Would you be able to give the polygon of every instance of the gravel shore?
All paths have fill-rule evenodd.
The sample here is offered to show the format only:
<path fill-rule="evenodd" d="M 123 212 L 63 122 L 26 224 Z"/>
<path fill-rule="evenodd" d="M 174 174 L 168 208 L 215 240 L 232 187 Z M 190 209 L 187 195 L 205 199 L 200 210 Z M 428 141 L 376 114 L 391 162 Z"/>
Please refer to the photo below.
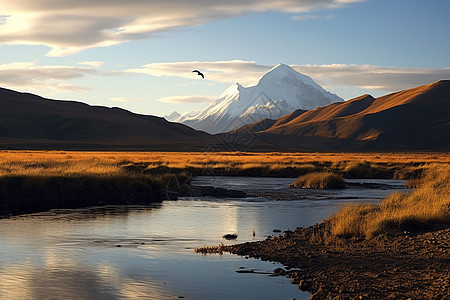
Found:
<path fill-rule="evenodd" d="M 370 239 L 344 239 L 331 236 L 326 222 L 306 228 L 298 228 L 294 231 L 286 231 L 282 235 L 269 238 L 263 241 L 226 246 L 219 246 L 220 250 L 244 256 L 279 262 L 285 265 L 293 283 L 298 284 L 300 289 L 311 292 L 311 299 L 450 299 L 450 228 L 436 228 L 432 231 L 414 233 L 410 232 L 383 234 Z"/>

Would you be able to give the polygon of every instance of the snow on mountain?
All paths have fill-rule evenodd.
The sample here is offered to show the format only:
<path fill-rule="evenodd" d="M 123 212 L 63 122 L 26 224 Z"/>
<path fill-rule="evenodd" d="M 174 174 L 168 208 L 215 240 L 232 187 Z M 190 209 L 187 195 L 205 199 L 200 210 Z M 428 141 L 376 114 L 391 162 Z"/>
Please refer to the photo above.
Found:
<path fill-rule="evenodd" d="M 177 119 L 182 115 L 175 111 L 168 115 L 165 115 L 164 117 L 166 120 L 171 122 L 176 120 Z"/>
<path fill-rule="evenodd" d="M 265 74 L 253 85 L 248 87 L 244 87 L 238 83 L 235 83 L 226 90 L 212 103 L 202 111 L 194 113 L 185 113 L 173 121 L 183 123 L 196 129 L 205 131 L 211 133 L 217 133 L 229 131 L 240 127 L 247 124 L 259 121 L 265 118 L 277 119 L 298 109 L 308 110 L 327 105 L 331 103 L 343 101 L 340 97 L 325 90 L 311 79 L 311 78 L 296 71 L 287 65 L 279 64 Z"/>

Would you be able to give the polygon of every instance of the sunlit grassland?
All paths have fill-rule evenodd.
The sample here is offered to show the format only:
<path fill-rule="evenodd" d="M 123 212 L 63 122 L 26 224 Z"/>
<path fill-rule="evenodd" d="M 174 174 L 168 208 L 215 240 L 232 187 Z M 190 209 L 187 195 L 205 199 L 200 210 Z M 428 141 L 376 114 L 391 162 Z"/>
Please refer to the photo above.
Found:
<path fill-rule="evenodd" d="M 417 177 L 418 173 L 432 163 L 439 164 L 450 164 L 450 156 L 446 153 L 262 153 L 228 152 L 107 152 L 40 151 L 0 151 L 0 176 L 11 175 L 18 175 L 33 176 L 37 175 L 56 176 L 100 175 L 105 176 L 129 175 L 133 173 L 160 174 L 168 173 L 189 172 L 194 175 L 238 175 L 261 176 L 290 176 L 294 177 L 316 171 L 328 171 L 341 174 L 345 177 L 362 178 L 407 178 Z"/>
<path fill-rule="evenodd" d="M 89 152 L 63 151 L 0 151 L 0 215 L 39 211 L 51 208 L 72 208 L 92 205 L 148 203 L 162 200 L 166 190 L 175 191 L 192 176 L 201 175 L 270 176 L 298 177 L 307 174 L 316 173 L 342 176 L 346 178 L 383 178 L 412 179 L 415 184 L 420 183 L 420 188 L 409 194 L 392 194 L 379 205 L 365 205 L 361 204 L 345 207 L 331 219 L 335 236 L 372 235 L 390 228 L 405 228 L 412 224 L 442 223 L 448 219 L 449 204 L 450 158 L 449 153 L 267 153 L 233 152 Z"/>
<path fill-rule="evenodd" d="M 402 193 L 398 192 L 393 193 L 386 198 L 379 204 L 351 204 L 344 207 L 334 215 L 330 219 L 332 233 L 336 236 L 342 236 L 346 237 L 359 236 L 371 237 L 380 233 L 392 231 L 411 231 L 422 230 L 434 225 L 438 225 L 450 226 L 450 165 L 446 165 L 433 165 L 428 169 L 420 180 L 419 186 L 411 192 L 406 192 Z"/>

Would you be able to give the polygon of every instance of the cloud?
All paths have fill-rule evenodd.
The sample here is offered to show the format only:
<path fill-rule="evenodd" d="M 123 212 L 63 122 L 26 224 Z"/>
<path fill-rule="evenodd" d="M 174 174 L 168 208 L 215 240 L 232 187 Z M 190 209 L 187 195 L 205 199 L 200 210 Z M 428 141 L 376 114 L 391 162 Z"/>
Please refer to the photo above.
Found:
<path fill-rule="evenodd" d="M 192 72 L 193 69 L 200 69 L 205 76 L 205 80 L 223 82 L 233 82 L 238 81 L 243 84 L 249 84 L 253 82 L 265 72 L 269 71 L 272 66 L 259 65 L 252 61 L 232 60 L 230 61 L 200 62 L 199 61 L 187 62 L 161 63 L 153 63 L 145 65 L 141 68 L 127 70 L 124 72 L 142 73 L 154 76 L 173 76 L 196 80 L 203 80 L 197 74 Z"/>
<path fill-rule="evenodd" d="M 450 79 L 450 68 L 406 68 L 363 65 L 332 64 L 330 65 L 290 65 L 297 71 L 311 77 L 317 82 L 330 88 L 337 86 L 342 86 L 357 87 L 365 89 L 377 89 L 387 91 L 396 91 L 434 82 L 443 79 Z M 260 65 L 253 61 L 231 60 L 233 61 L 199 62 L 198 61 L 190 62 L 154 63 L 145 65 L 141 68 L 126 70 L 126 72 L 133 72 L 142 73 L 154 76 L 173 76 L 191 79 L 200 80 L 196 74 L 190 71 L 194 69 L 200 69 L 205 75 L 205 80 L 233 83 L 234 82 L 239 82 L 244 85 L 252 84 L 273 67 L 268 65 Z"/>
<path fill-rule="evenodd" d="M 84 91 L 89 89 L 85 87 L 72 85 L 60 81 L 66 81 L 72 79 L 85 77 L 86 75 L 99 73 L 96 69 L 85 67 L 61 66 L 41 66 L 31 62 L 16 62 L 14 63 L 0 65 L 0 81 L 3 86 L 18 88 L 28 88 L 47 89 L 63 91 Z"/>
<path fill-rule="evenodd" d="M 207 102 L 208 103 L 215 99 L 215 97 L 214 96 L 200 95 L 189 95 L 187 96 L 173 96 L 165 97 L 158 99 L 159 102 L 172 103 L 182 104 L 189 103 L 203 103 Z"/>
<path fill-rule="evenodd" d="M 0 43 L 11 44 L 46 45 L 52 49 L 46 55 L 51 56 L 62 56 L 78 52 L 89 48 L 109 46 L 137 39 L 145 38 L 182 27 L 198 25 L 218 19 L 222 19 L 244 14 L 272 11 L 293 14 L 306 13 L 314 10 L 333 9 L 365 0 L 233 0 L 224 1 L 194 0 L 190 1 L 180 0 L 163 1 L 157 0 L 129 0 L 125 1 L 115 0 L 57 0 L 3 0 L 0 5 L 1 16 L 0 21 Z"/>
<path fill-rule="evenodd" d="M 303 65 L 291 66 L 296 70 L 307 75 L 320 82 L 326 82 L 327 85 L 334 85 L 354 86 L 365 89 L 375 89 L 387 91 L 396 91 L 430 83 L 443 79 L 450 79 L 450 68 L 411 68 L 389 67 L 366 65 L 356 65 L 333 64 L 329 65 Z"/>
<path fill-rule="evenodd" d="M 291 19 L 297 21 L 304 21 L 318 19 L 331 19 L 335 17 L 332 15 L 323 16 L 321 15 L 315 15 L 307 14 L 305 15 L 297 15 L 292 17 Z"/>
<path fill-rule="evenodd" d="M 82 61 L 84 62 L 79 62 L 80 65 L 85 65 L 97 68 L 101 67 L 104 63 L 105 62 L 99 61 Z"/>

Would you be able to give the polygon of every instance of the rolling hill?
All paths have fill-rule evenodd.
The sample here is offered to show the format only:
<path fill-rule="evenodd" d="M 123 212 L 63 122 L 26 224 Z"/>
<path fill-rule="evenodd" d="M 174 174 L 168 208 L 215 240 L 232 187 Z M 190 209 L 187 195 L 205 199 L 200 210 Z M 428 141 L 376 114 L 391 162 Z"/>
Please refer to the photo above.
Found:
<path fill-rule="evenodd" d="M 110 108 L 98 106 L 91 106 L 81 102 L 46 99 L 36 95 L 0 88 L 0 148 L 5 149 L 81 149 L 130 150 L 148 150 L 183 151 L 200 150 L 207 144 L 211 136 L 181 124 L 168 122 L 163 118 L 153 116 L 136 114 L 119 108 Z"/>
<path fill-rule="evenodd" d="M 231 143 L 236 149 L 247 150 L 253 149 L 310 151 L 339 151 L 343 150 L 382 151 L 416 151 L 429 150 L 450 151 L 450 80 L 442 80 L 434 83 L 394 93 L 377 98 L 368 95 L 364 95 L 344 102 L 337 102 L 309 111 L 298 110 L 279 119 L 275 120 L 266 119 L 259 122 L 244 126 L 234 131 L 221 135 L 217 142 L 221 144 Z"/>

